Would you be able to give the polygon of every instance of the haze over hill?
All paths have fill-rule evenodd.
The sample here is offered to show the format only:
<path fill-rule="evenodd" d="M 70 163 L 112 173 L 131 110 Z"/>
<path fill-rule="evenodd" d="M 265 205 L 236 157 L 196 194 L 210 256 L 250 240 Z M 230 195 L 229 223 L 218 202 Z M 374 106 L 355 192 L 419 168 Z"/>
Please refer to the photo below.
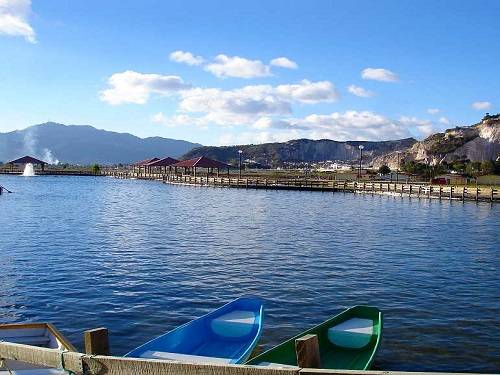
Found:
<path fill-rule="evenodd" d="M 6 133 L 0 133 L 0 161 L 5 162 L 27 154 L 40 158 L 50 163 L 58 162 L 80 164 L 89 164 L 93 163 L 108 164 L 129 163 L 154 156 L 166 156 L 179 157 L 193 148 L 202 145 L 185 141 L 159 137 L 142 138 L 126 133 L 119 133 L 97 129 L 91 126 L 83 125 L 65 125 L 57 123 L 50 122 L 32 126 L 25 129 Z"/>
<path fill-rule="evenodd" d="M 244 159 L 249 159 L 263 166 L 274 167 L 282 166 L 288 162 L 310 162 L 330 160 L 341 160 L 350 161 L 359 159 L 359 144 L 364 146 L 363 154 L 366 161 L 370 160 L 377 156 L 399 150 L 404 150 L 411 146 L 417 142 L 413 137 L 399 140 L 369 142 L 371 141 L 351 141 L 343 142 L 325 139 L 321 140 L 299 139 L 281 143 L 269 143 L 254 145 L 227 146 L 221 147 L 205 146 L 193 149 L 183 156 L 183 158 L 193 158 L 199 156 L 205 156 L 225 162 L 234 164 L 238 158 L 238 150 L 242 149 Z"/>

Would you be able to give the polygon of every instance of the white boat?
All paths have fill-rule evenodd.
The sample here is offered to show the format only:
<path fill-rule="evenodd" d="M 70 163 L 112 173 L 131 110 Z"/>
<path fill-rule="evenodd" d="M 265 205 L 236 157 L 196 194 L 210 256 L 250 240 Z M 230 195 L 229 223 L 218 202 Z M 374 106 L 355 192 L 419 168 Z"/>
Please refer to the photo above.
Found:
<path fill-rule="evenodd" d="M 20 324 L 0 324 L 0 341 L 29 345 L 60 350 L 77 351 L 58 330 L 52 325 L 48 323 L 22 323 Z M 53 375 L 66 374 L 65 371 L 33 365 L 25 362 L 9 360 L 4 360 L 0 365 L 0 375 L 8 375 L 12 374 L 27 375 Z"/>

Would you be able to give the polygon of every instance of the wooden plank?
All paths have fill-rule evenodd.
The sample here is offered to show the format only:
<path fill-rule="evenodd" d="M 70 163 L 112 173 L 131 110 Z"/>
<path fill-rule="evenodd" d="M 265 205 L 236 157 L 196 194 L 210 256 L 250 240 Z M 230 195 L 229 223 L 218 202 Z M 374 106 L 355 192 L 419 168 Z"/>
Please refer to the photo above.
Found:
<path fill-rule="evenodd" d="M 98 356 L 93 357 L 85 356 L 83 361 L 86 374 L 99 375 L 202 375 L 299 375 L 299 369 L 277 369 L 253 366 L 231 365 L 186 364 L 165 361 L 141 359 Z"/>
<path fill-rule="evenodd" d="M 298 366 L 308 368 L 318 368 L 321 366 L 320 359 L 319 344 L 317 335 L 307 334 L 295 340 L 295 348 Z"/>
<path fill-rule="evenodd" d="M 109 355 L 110 353 L 109 345 L 108 330 L 103 327 L 90 330 L 84 331 L 85 350 L 86 354 L 97 355 Z"/>
<path fill-rule="evenodd" d="M 55 326 L 54 326 L 50 323 L 46 323 L 48 330 L 52 332 L 52 333 L 57 339 L 60 342 L 64 345 L 66 349 L 72 351 L 76 352 L 76 348 L 69 342 L 59 330 L 57 330 Z"/>
<path fill-rule="evenodd" d="M 61 367 L 62 351 L 55 349 L 51 349 L 20 344 L 4 342 L 0 342 L 0 358 L 11 360 L 15 360 L 48 367 L 57 368 Z"/>

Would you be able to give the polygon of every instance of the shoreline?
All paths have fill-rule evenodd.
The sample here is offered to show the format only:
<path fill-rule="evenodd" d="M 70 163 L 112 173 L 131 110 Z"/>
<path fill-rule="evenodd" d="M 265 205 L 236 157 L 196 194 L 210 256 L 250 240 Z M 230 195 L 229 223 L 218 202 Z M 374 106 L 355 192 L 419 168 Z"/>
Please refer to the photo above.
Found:
<path fill-rule="evenodd" d="M 496 203 L 500 202 L 500 191 L 494 187 L 473 187 L 457 185 L 432 185 L 421 183 L 380 182 L 354 182 L 331 180 L 320 180 L 316 179 L 304 180 L 285 178 L 272 179 L 255 177 L 228 177 L 161 174 L 151 174 L 109 171 L 104 171 L 103 174 L 109 177 L 124 179 L 154 180 L 165 183 L 175 185 L 229 188 L 252 189 L 285 190 L 355 193 L 360 194 L 372 194 L 400 197 L 463 201 L 487 202 Z"/>

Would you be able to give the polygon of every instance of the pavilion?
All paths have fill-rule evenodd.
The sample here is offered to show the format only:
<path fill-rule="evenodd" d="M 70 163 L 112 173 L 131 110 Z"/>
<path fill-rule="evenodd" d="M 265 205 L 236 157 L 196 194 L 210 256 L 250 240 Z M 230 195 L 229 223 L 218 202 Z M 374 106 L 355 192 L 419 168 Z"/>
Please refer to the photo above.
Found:
<path fill-rule="evenodd" d="M 206 168 L 208 176 L 215 169 L 217 169 L 217 175 L 219 175 L 220 169 L 227 169 L 227 173 L 229 174 L 230 165 L 220 162 L 203 156 L 195 158 L 181 161 L 170 166 L 174 168 L 177 174 L 177 168 L 184 168 L 184 173 L 186 174 L 191 170 L 196 178 L 197 168 Z"/>
<path fill-rule="evenodd" d="M 150 163 L 160 160 L 159 158 L 155 157 L 153 158 L 146 159 L 144 160 L 138 161 L 132 164 L 132 166 L 135 172 L 136 167 L 137 169 L 138 167 L 138 172 L 141 173 L 141 168 L 144 168 L 144 172 L 145 174 L 148 170 L 147 166 Z"/>
<path fill-rule="evenodd" d="M 39 165 L 41 166 L 41 170 L 44 171 L 45 165 L 49 164 L 48 163 L 30 156 L 26 156 L 7 162 L 7 164 L 11 166 L 11 170 L 13 170 L 14 165 L 24 165 L 28 164 Z"/>
<path fill-rule="evenodd" d="M 167 166 L 170 172 L 171 170 L 171 166 L 179 162 L 179 160 L 170 157 L 166 157 L 164 158 L 152 161 L 146 164 L 146 166 L 151 170 L 152 169 L 156 171 L 163 172 L 167 172 Z"/>

